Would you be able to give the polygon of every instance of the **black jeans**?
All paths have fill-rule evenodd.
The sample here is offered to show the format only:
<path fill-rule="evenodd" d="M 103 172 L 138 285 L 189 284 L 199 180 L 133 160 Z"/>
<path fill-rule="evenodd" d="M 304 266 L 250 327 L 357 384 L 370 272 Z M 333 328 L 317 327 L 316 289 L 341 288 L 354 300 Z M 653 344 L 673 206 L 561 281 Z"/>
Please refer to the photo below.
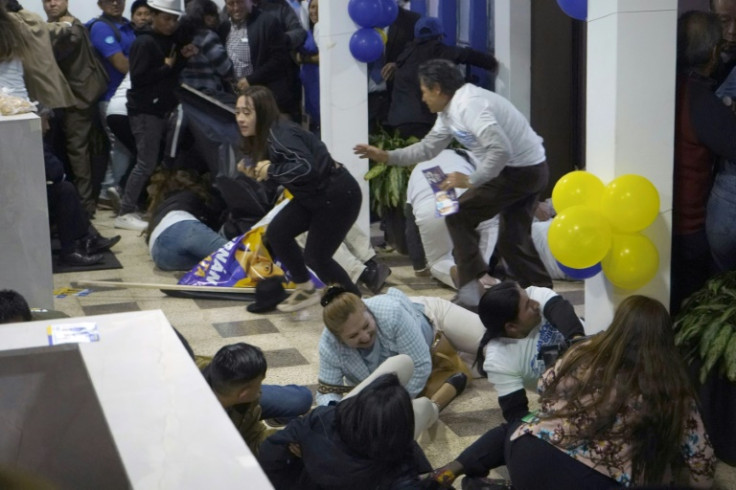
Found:
<path fill-rule="evenodd" d="M 543 489 L 548 490 L 587 489 L 595 490 L 615 488 L 621 486 L 614 480 L 576 460 L 551 444 L 531 435 L 524 435 L 513 441 L 508 440 L 520 424 L 518 420 L 509 424 L 503 424 L 487 432 L 464 451 L 457 459 L 463 466 L 465 473 L 470 477 L 484 476 L 492 469 L 507 465 L 514 490 L 530 490 Z"/>
<path fill-rule="evenodd" d="M 360 296 L 360 292 L 347 273 L 332 257 L 359 214 L 362 197 L 358 184 L 349 172 L 342 167 L 330 176 L 323 190 L 314 196 L 295 198 L 278 213 L 267 227 L 266 238 L 275 256 L 287 269 L 296 283 L 303 283 L 310 279 L 307 267 L 311 268 L 325 284 L 337 283 Z M 295 239 L 299 234 L 309 232 L 303 254 Z"/>
<path fill-rule="evenodd" d="M 86 236 L 89 230 L 90 224 L 76 188 L 70 181 L 62 181 L 47 185 L 47 196 L 50 219 L 57 227 L 62 254 L 71 253 L 75 248 L 75 241 Z"/>

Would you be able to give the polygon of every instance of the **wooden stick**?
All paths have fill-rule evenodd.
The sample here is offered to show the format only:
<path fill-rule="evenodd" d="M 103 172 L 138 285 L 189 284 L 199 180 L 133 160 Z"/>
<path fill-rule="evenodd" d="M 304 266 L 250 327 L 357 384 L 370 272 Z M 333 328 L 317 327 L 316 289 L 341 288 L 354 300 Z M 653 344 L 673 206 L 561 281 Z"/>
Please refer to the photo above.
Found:
<path fill-rule="evenodd" d="M 81 286 L 89 286 L 135 288 L 186 291 L 214 292 L 223 293 L 255 293 L 255 287 L 238 287 L 204 286 L 196 286 L 172 284 L 150 283 L 126 282 L 81 280 L 75 282 Z"/>

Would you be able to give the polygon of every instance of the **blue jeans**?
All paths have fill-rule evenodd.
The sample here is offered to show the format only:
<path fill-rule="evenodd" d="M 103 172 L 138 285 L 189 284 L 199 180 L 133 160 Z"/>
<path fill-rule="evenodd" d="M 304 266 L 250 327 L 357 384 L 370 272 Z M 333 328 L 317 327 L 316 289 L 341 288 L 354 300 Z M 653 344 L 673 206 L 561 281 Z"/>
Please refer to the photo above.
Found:
<path fill-rule="evenodd" d="M 313 399 L 310 390 L 303 386 L 293 385 L 280 386 L 278 385 L 262 385 L 260 403 L 262 411 L 261 419 L 278 418 L 292 419 L 306 413 L 311 408 Z"/>
<path fill-rule="evenodd" d="M 736 229 L 734 225 L 736 221 L 736 173 L 719 173 L 716 177 L 707 205 L 706 224 L 707 239 L 711 249 L 711 253 L 717 272 L 727 271 L 736 269 Z"/>
<path fill-rule="evenodd" d="M 189 270 L 196 266 L 200 261 L 227 243 L 227 239 L 219 235 L 200 221 L 188 220 L 178 222 L 167 228 L 156 238 L 151 251 L 153 261 L 161 270 Z"/>

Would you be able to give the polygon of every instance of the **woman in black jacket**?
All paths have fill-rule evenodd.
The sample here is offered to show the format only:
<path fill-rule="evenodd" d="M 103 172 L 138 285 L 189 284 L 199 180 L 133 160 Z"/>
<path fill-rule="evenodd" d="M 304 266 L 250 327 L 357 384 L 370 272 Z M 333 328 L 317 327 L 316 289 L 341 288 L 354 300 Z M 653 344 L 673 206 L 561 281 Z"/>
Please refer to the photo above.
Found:
<path fill-rule="evenodd" d="M 424 488 L 424 483 L 420 482 L 418 475 L 426 471 L 429 464 L 421 449 L 413 440 L 414 415 L 410 396 L 394 374 L 384 374 L 355 395 L 345 399 L 337 405 L 318 407 L 306 416 L 292 421 L 282 430 L 271 436 L 260 445 L 259 463 L 277 490 L 297 488 L 304 490 L 315 489 L 409 489 Z"/>
<path fill-rule="evenodd" d="M 236 117 L 243 140 L 243 151 L 249 164 L 239 163 L 239 170 L 259 181 L 270 179 L 289 190 L 294 199 L 276 215 L 267 228 L 266 237 L 275 257 L 290 274 L 297 287 L 290 297 L 278 306 L 279 310 L 287 312 L 298 310 L 319 302 L 320 297 L 307 269 L 308 265 L 323 282 L 340 284 L 360 297 L 360 292 L 345 271 L 332 257 L 357 217 L 361 206 L 362 194 L 357 182 L 343 165 L 333 160 L 326 147 L 318 138 L 298 125 L 281 117 L 274 96 L 267 87 L 253 86 L 246 88 L 236 103 Z M 305 232 L 309 232 L 303 255 L 294 238 Z"/>

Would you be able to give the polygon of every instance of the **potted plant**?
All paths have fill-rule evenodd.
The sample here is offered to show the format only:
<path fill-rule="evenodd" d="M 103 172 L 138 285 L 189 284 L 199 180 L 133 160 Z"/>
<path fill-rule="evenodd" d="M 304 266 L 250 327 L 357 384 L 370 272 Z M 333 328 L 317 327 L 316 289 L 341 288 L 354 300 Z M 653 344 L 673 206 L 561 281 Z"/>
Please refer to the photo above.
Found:
<path fill-rule="evenodd" d="M 718 458 L 730 465 L 736 466 L 736 423 L 733 418 L 736 411 L 736 270 L 716 276 L 708 281 L 703 288 L 695 293 L 686 300 L 674 323 L 675 335 L 675 342 L 680 348 L 689 364 L 699 397 L 703 418 Z"/>
<path fill-rule="evenodd" d="M 386 237 L 386 241 L 394 247 L 399 253 L 406 254 L 407 250 L 405 234 L 405 224 L 404 207 L 406 200 L 407 184 L 413 167 L 401 167 L 388 165 L 370 160 L 369 165 L 369 170 L 364 177 L 370 184 L 370 209 L 384 220 Z M 369 135 L 370 144 L 384 150 L 391 150 L 408 146 L 418 141 L 417 137 L 401 138 L 396 131 L 392 135 L 381 127 L 378 133 Z"/>

